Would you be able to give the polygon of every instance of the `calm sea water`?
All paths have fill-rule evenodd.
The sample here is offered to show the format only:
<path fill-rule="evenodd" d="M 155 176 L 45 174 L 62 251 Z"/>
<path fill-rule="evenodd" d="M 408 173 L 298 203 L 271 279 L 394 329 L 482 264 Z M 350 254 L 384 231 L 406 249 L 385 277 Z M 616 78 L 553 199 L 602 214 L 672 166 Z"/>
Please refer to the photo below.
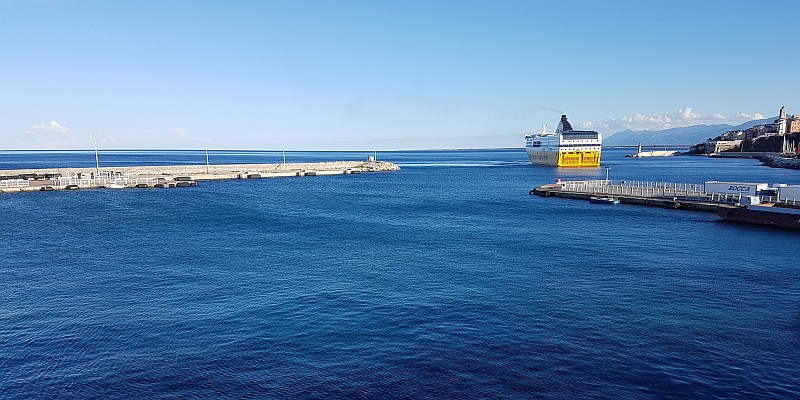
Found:
<path fill-rule="evenodd" d="M 575 200 L 529 196 L 528 190 L 556 179 L 605 178 L 606 169 L 563 170 L 529 165 L 523 150 L 380 152 L 377 157 L 400 164 L 402 171 L 344 176 L 204 182 L 197 187 L 167 190 L 90 190 L 0 195 L 0 398 L 296 398 L 300 399 L 451 398 L 731 398 L 800 398 L 800 232 L 725 223 L 712 214 L 626 205 L 606 206 Z M 611 178 L 697 183 L 718 180 L 800 183 L 800 172 L 763 167 L 753 160 L 711 160 L 699 157 L 625 159 L 626 150 L 606 150 L 603 159 Z M 1 152 L 0 169 L 95 165 L 93 152 Z M 206 163 L 204 151 L 148 152 L 101 152 L 101 165 Z M 282 162 L 281 152 L 210 152 L 211 163 Z M 287 162 L 366 159 L 367 153 L 289 152 Z"/>

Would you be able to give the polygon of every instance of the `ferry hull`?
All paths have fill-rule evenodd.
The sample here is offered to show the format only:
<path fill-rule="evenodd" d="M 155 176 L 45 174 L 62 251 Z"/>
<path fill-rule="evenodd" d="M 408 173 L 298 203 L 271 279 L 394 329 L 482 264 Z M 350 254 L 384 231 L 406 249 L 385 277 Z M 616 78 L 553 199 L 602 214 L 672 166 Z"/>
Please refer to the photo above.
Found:
<path fill-rule="evenodd" d="M 601 151 L 597 150 L 583 151 L 538 151 L 529 149 L 527 152 L 531 162 L 536 165 L 541 165 L 563 167 L 599 167 L 601 155 Z"/>

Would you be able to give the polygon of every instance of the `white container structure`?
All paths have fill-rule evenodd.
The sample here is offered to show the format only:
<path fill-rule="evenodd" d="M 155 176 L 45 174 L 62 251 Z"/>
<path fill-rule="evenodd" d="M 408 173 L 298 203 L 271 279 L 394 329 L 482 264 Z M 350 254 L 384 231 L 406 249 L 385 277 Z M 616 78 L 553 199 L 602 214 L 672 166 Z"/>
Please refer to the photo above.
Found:
<path fill-rule="evenodd" d="M 744 196 L 755 196 L 759 194 L 759 192 L 768 188 L 768 183 L 734 182 L 708 181 L 704 183 L 705 191 L 707 193 L 741 194 Z"/>
<path fill-rule="evenodd" d="M 776 189 L 778 189 L 778 193 L 779 199 L 784 200 L 796 200 L 800 201 L 800 185 L 786 185 L 784 186 L 780 186 Z"/>
<path fill-rule="evenodd" d="M 740 205 L 759 205 L 760 203 L 760 197 L 758 196 L 742 196 Z"/>

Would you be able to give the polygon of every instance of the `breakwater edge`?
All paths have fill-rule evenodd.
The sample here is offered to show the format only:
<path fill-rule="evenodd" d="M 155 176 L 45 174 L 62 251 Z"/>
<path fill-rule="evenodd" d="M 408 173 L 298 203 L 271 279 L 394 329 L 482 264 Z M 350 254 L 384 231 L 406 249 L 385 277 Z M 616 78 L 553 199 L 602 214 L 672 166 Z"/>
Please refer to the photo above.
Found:
<path fill-rule="evenodd" d="M 160 187 L 189 186 L 191 182 L 206 180 L 271 178 L 286 177 L 348 174 L 393 171 L 401 169 L 392 162 L 368 160 L 370 161 L 343 161 L 300 163 L 248 164 L 195 165 L 135 166 L 124 166 L 106 167 L 102 169 L 89 167 L 0 170 L 0 193 L 31 191 L 109 187 L 119 188 L 136 187 Z"/>

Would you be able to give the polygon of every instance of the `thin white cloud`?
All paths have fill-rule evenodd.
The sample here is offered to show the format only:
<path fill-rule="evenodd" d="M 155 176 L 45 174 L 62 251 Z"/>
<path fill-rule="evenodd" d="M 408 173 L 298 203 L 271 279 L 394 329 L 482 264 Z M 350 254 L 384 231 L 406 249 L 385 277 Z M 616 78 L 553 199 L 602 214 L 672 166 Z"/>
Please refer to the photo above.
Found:
<path fill-rule="evenodd" d="M 123 127 L 114 128 L 97 133 L 97 144 L 100 149 L 125 148 L 148 148 L 189 147 L 198 145 L 193 142 L 187 129 L 179 127 L 173 128 L 129 130 Z M 55 120 L 48 123 L 39 123 L 30 127 L 21 137 L 19 149 L 48 150 L 81 149 L 89 149 L 93 147 L 93 140 L 92 135 L 63 125 Z"/>
<path fill-rule="evenodd" d="M 166 132 L 170 142 L 177 142 L 184 141 L 188 138 L 188 134 L 187 129 L 183 128 L 169 128 Z"/>
<path fill-rule="evenodd" d="M 161 148 L 174 147 L 178 148 L 182 147 L 187 148 L 198 145 L 197 143 L 193 143 L 187 129 L 185 128 L 175 127 L 177 128 L 167 128 L 139 130 L 128 132 L 124 137 L 124 143 L 119 144 L 129 148 Z"/>
<path fill-rule="evenodd" d="M 631 116 L 611 117 L 601 121 L 586 121 L 581 124 L 582 129 L 594 129 L 608 134 L 626 130 L 658 130 L 704 124 L 708 125 L 715 124 L 724 124 L 737 125 L 751 120 L 765 118 L 759 113 L 752 114 L 740 113 L 733 115 L 725 115 L 720 113 L 702 114 L 697 112 L 691 107 L 686 107 L 675 112 L 660 114 L 647 114 L 637 113 Z"/>
<path fill-rule="evenodd" d="M 58 123 L 56 120 L 52 120 L 48 123 L 40 123 L 32 126 L 26 133 L 25 146 L 34 149 L 61 149 L 82 148 L 87 147 L 86 139 L 81 137 L 81 135 L 75 130 Z"/>
<path fill-rule="evenodd" d="M 30 130 L 37 132 L 43 132 L 57 134 L 68 134 L 70 131 L 70 129 L 60 124 L 57 121 L 53 120 L 48 124 L 42 123 L 32 126 Z"/>
<path fill-rule="evenodd" d="M 736 115 L 747 120 L 763 119 L 765 118 L 763 114 L 759 113 L 752 114 L 752 115 L 744 113 L 740 113 Z"/>

